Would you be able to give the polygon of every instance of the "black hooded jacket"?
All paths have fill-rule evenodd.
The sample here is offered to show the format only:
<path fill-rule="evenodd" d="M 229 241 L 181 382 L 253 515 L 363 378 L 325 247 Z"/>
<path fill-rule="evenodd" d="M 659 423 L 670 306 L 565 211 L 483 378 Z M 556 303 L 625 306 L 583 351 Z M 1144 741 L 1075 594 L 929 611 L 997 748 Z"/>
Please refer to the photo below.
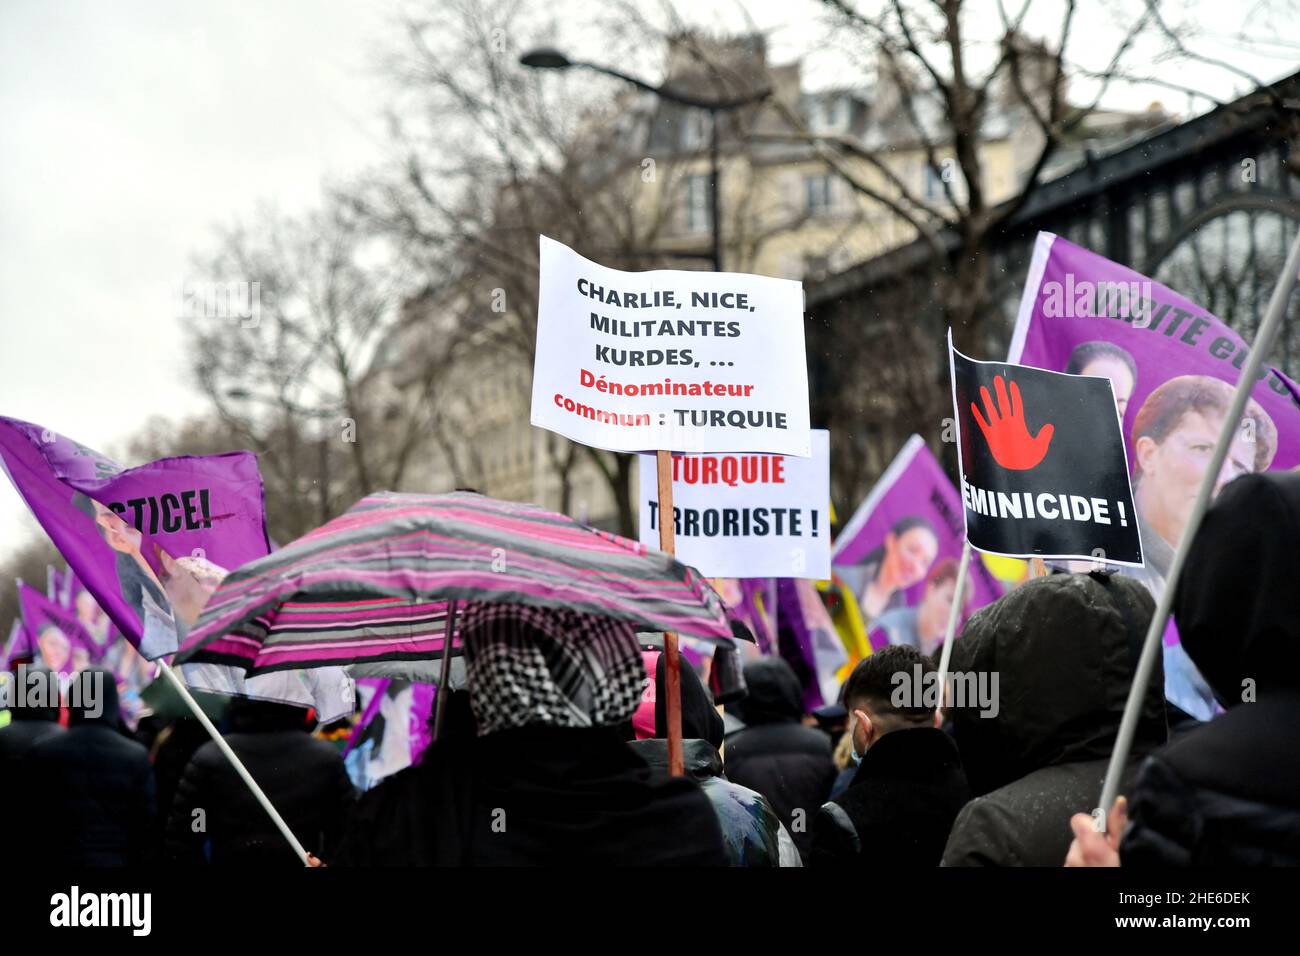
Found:
<path fill-rule="evenodd" d="M 1227 712 L 1171 743 L 1144 763 L 1130 798 L 1129 823 L 1120 847 L 1123 866 L 1230 866 L 1300 865 L 1300 473 L 1249 474 L 1227 485 L 1207 512 L 1194 540 L 1175 595 L 1174 612 L 1182 643 Z"/>
<path fill-rule="evenodd" d="M 769 657 L 748 662 L 743 669 L 749 695 L 729 708 L 747 726 L 726 739 L 724 756 L 727 779 L 764 795 L 790 833 L 801 855 L 806 857 L 811 849 L 811 818 L 827 798 L 837 773 L 832 757 L 830 738 L 823 732 L 800 724 L 803 713 L 802 693 L 798 679 L 788 663 L 779 658 Z"/>
<path fill-rule="evenodd" d="M 12 840 L 25 840 L 30 835 L 26 822 L 38 805 L 32 792 L 31 753 L 37 744 L 50 737 L 65 732 L 58 722 L 58 707 L 15 706 L 8 711 L 11 720 L 7 727 L 0 728 L 0 833 L 14 835 L 6 842 L 12 844 Z M 11 692 L 16 694 L 19 672 L 2 675 L 9 680 Z M 21 676 L 26 681 L 37 669 L 29 667 Z"/>
<path fill-rule="evenodd" d="M 723 745 L 724 725 L 710 694 L 692 667 L 684 664 L 681 668 L 680 695 L 684 773 L 698 784 L 710 801 L 717 816 L 731 866 L 759 866 L 799 865 L 798 853 L 787 831 L 783 829 L 772 807 L 760 793 L 725 779 L 719 747 Z M 665 685 L 666 658 L 660 653 L 655 664 L 655 734 L 653 738 L 636 740 L 634 729 L 630 725 L 624 730 L 631 747 L 652 769 L 666 775 L 669 767 L 667 740 L 668 728 Z"/>
<path fill-rule="evenodd" d="M 631 750 L 617 727 L 578 728 L 530 725 L 476 737 L 450 736 L 429 746 L 420 764 L 397 773 L 364 795 L 336 858 L 325 861 L 344 866 L 564 866 L 727 865 L 718 823 L 708 800 L 691 779 L 662 777 Z"/>
<path fill-rule="evenodd" d="M 229 711 L 230 730 L 224 737 L 296 836 L 308 850 L 323 858 L 336 849 L 355 795 L 339 751 L 328 742 L 311 737 L 303 708 L 245 698 L 234 698 Z M 302 866 L 299 859 L 220 749 L 211 740 L 196 750 L 178 784 L 167 821 L 165 847 L 169 861 L 182 864 Z"/>
<path fill-rule="evenodd" d="M 92 667 L 75 678 L 82 686 L 93 685 L 96 706 L 88 711 L 84 706 L 69 708 L 69 730 L 46 737 L 30 751 L 28 763 L 33 804 L 28 810 L 54 824 L 39 831 L 39 860 L 55 866 L 113 866 L 136 865 L 150 861 L 156 856 L 155 795 L 153 775 L 146 748 L 122 735 L 119 729 L 119 703 L 114 676 L 105 670 Z M 93 699 L 83 694 L 83 703 Z"/>
<path fill-rule="evenodd" d="M 0 728 L 0 779 L 17 780 L 23 762 L 33 747 L 49 736 L 62 733 L 64 729 L 58 722 L 59 714 L 58 708 L 25 706 L 14 706 L 9 712 L 11 720 L 7 727 Z M 11 674 L 9 678 L 16 683 L 17 675 Z M 31 669 L 26 673 L 31 674 L 35 669 Z"/>
<path fill-rule="evenodd" d="M 954 820 L 971 795 L 957 750 L 949 735 L 931 726 L 896 730 L 884 735 L 868 749 L 848 788 L 833 801 L 824 805 L 813 820 L 811 866 L 853 866 L 872 873 L 887 872 L 900 868 L 938 866 Z"/>
<path fill-rule="evenodd" d="M 1096 574 L 1057 574 L 1029 582 L 973 615 L 952 650 L 951 673 L 981 672 L 998 675 L 998 715 L 981 718 L 979 707 L 959 707 L 952 710 L 953 729 L 972 792 L 977 795 L 958 815 L 943 855 L 943 865 L 1062 866 L 1072 838 L 1069 819 L 1076 812 L 1090 813 L 1096 805 L 1154 603 L 1146 587 L 1125 577 Z M 1167 737 L 1162 672 L 1158 661 L 1141 710 L 1133 746 L 1130 776 L 1141 757 L 1161 745 Z"/>

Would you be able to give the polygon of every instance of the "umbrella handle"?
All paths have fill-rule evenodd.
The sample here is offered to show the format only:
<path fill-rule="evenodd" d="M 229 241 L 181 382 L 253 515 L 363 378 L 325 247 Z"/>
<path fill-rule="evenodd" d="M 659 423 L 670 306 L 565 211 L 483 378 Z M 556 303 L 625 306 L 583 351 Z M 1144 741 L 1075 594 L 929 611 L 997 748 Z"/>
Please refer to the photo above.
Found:
<path fill-rule="evenodd" d="M 456 600 L 450 600 L 448 604 L 441 672 L 435 706 L 435 716 L 433 740 L 442 740 L 449 687 L 457 604 Z"/>

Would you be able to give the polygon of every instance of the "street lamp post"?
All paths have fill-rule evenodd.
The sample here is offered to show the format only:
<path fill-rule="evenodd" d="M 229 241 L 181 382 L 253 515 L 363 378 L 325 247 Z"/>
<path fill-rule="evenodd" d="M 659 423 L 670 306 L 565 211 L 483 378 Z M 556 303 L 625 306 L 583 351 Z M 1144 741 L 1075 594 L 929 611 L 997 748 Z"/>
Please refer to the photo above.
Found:
<path fill-rule="evenodd" d="M 579 67 L 617 78 L 657 97 L 689 107 L 708 111 L 710 118 L 711 195 L 710 199 L 712 242 L 711 256 L 714 272 L 722 272 L 721 223 L 719 212 L 720 155 L 718 113 L 763 101 L 771 92 L 766 88 L 750 95 L 726 100 L 708 100 L 646 82 L 613 69 L 593 64 L 573 61 L 554 49 L 538 49 L 525 54 L 520 61 L 525 66 L 541 69 L 565 69 Z M 674 776 L 682 776 L 684 772 L 680 693 L 680 661 L 677 635 L 669 631 L 664 637 L 665 687 L 669 773 Z M 665 514 L 673 515 L 672 496 L 671 451 L 660 448 L 657 452 L 657 480 L 660 506 Z M 660 521 L 660 549 L 670 555 L 675 554 L 674 527 L 672 521 Z"/>
<path fill-rule="evenodd" d="M 708 112 L 710 120 L 710 185 L 711 259 L 714 272 L 722 272 L 722 246 L 720 206 L 720 165 L 719 114 L 760 102 L 772 94 L 768 87 L 747 95 L 726 99 L 705 99 L 661 85 L 657 86 L 612 68 L 570 59 L 564 54 L 554 49 L 542 48 L 525 53 L 519 60 L 522 65 L 533 68 L 561 70 L 573 68 L 588 69 L 620 80 L 661 99 Z"/>

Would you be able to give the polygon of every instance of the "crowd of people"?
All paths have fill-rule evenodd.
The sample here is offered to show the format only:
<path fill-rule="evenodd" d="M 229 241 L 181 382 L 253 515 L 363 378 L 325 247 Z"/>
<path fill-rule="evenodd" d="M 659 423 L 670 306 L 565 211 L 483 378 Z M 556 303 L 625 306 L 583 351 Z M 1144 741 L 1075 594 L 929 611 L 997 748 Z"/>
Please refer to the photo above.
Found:
<path fill-rule="evenodd" d="M 947 698 L 944 707 L 906 689 L 936 672 L 940 651 L 899 643 L 880 648 L 853 667 L 836 704 L 809 715 L 796 672 L 778 656 L 750 660 L 743 669 L 747 694 L 719 711 L 706 683 L 684 662 L 680 690 L 685 775 L 669 775 L 666 656 L 653 639 L 616 620 L 512 604 L 471 604 L 460 624 L 466 671 L 465 688 L 448 692 L 440 735 L 418 762 L 362 794 L 353 789 L 338 747 L 316 733 L 308 710 L 235 697 L 223 719 L 226 739 L 316 862 L 328 866 L 422 865 L 969 866 L 1300 864 L 1300 472 L 1249 474 L 1226 485 L 1204 518 L 1177 586 L 1173 608 L 1182 646 L 1210 686 L 1223 713 L 1201 722 L 1167 709 L 1159 663 L 1144 696 L 1116 807 L 1096 808 L 1154 606 L 1150 590 L 1130 577 L 1102 572 L 1054 573 L 1032 580 L 972 615 L 951 650 L 950 675 L 996 675 L 996 707 Z M 133 734 L 120 726 L 111 677 L 98 716 L 55 707 L 17 707 L 0 733 L 0 814 L 53 821 L 51 827 L 16 831 L 55 865 L 296 865 L 300 862 L 226 758 L 191 717 L 146 718 Z M 87 682 L 104 673 L 88 667 L 75 678 Z"/>

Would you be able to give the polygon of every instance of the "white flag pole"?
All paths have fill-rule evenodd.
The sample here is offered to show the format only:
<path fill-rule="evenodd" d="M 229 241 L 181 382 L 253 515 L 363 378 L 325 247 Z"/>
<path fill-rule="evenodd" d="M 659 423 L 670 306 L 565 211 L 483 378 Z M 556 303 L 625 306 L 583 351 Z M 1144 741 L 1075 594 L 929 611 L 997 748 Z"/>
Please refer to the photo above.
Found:
<path fill-rule="evenodd" d="M 1252 388 L 1259 379 L 1259 371 L 1280 327 L 1300 269 L 1300 231 L 1294 241 L 1243 369 L 1210 462 L 1201 482 L 1194 504 L 1181 536 L 1145 640 L 1101 793 L 1099 821 L 1104 821 L 1117 796 L 1120 779 L 1128 759 L 1141 706 L 1170 613 L 1179 577 L 1232 441 L 1237 433 Z"/>
<path fill-rule="evenodd" d="M 939 682 L 941 707 L 946 696 L 946 679 L 950 662 L 952 645 L 957 625 L 964 603 L 967 572 L 972 550 L 969 540 L 964 538 L 957 574 L 953 599 L 946 628 L 939 669 Z"/>
<path fill-rule="evenodd" d="M 229 761 L 301 860 L 305 866 L 311 866 L 307 852 L 243 764 L 207 716 L 184 684 L 166 661 L 160 660 L 161 670 Z"/>

